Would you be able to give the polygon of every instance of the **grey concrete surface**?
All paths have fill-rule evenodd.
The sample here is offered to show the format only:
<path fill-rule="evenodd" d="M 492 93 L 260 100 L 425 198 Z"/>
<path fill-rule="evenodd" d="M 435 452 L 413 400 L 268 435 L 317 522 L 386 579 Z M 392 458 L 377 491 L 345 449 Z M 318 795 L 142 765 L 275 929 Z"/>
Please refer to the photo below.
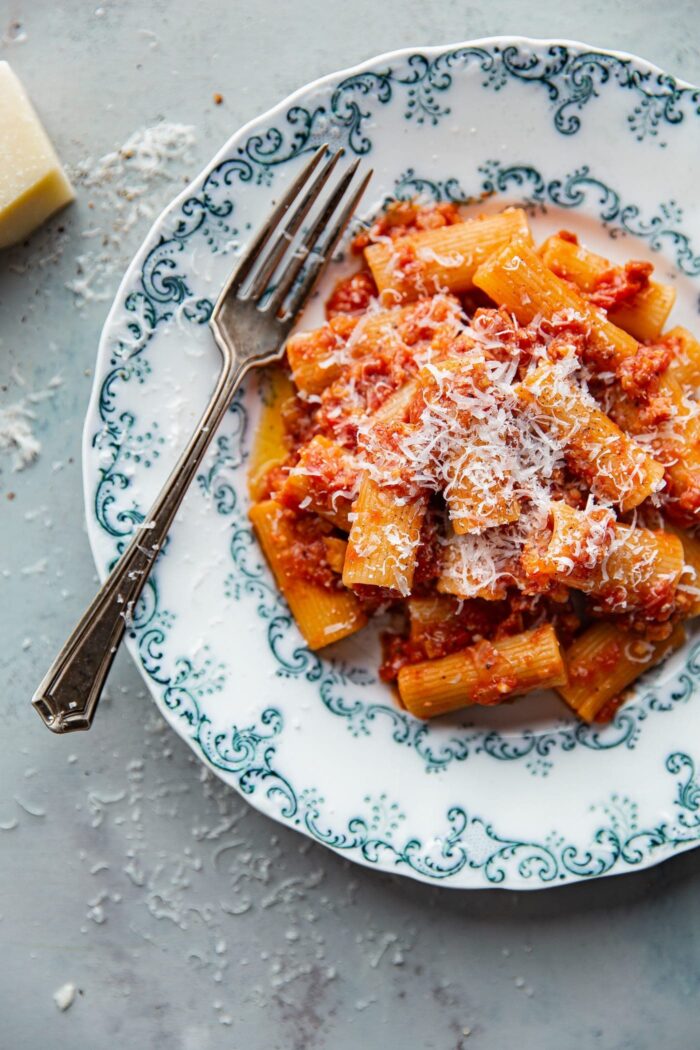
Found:
<path fill-rule="evenodd" d="M 647 873 L 530 895 L 501 892 L 455 893 L 359 870 L 260 816 L 205 774 L 183 743 L 164 727 L 127 656 L 118 659 L 101 713 L 91 735 L 58 740 L 45 731 L 27 704 L 34 686 L 94 587 L 95 575 L 84 532 L 80 471 L 80 437 L 98 335 L 109 302 L 85 302 L 65 285 L 80 277 L 78 257 L 96 251 L 91 190 L 83 186 L 76 208 L 0 261 L 0 406 L 24 402 L 43 447 L 38 461 L 20 474 L 0 455 L 0 1050 L 147 1050 L 353 1050 L 362 1047 L 452 1050 L 589 1050 L 677 1050 L 698 1046 L 700 962 L 700 852 L 690 853 Z M 164 119 L 195 126 L 192 153 L 149 189 L 147 204 L 157 210 L 235 128 L 309 79 L 394 47 L 447 42 L 493 33 L 564 36 L 636 51 L 690 81 L 700 82 L 700 8 L 695 0 L 480 2 L 449 0 L 1 0 L 0 53 L 23 77 L 65 161 L 73 168 L 120 146 L 135 129 Z M 114 266 L 98 289 L 108 295 L 149 223 L 143 218 L 113 246 Z M 79 990 L 69 1010 L 60 1013 L 52 994 L 67 981 Z M 64 380 L 45 401 L 26 402 L 57 374 Z"/>

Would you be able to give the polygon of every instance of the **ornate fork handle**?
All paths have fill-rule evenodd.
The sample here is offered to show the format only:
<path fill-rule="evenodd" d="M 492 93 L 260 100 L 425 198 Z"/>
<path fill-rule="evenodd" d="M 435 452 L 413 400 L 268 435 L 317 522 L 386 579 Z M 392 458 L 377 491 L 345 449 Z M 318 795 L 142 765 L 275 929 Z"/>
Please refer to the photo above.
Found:
<path fill-rule="evenodd" d="M 88 729 L 91 725 L 102 690 L 117 650 L 158 555 L 163 548 L 169 529 L 217 428 L 222 421 L 246 369 L 245 365 L 230 359 L 225 363 L 209 402 L 191 439 L 148 513 L 144 524 L 138 527 L 128 546 L 74 629 L 35 693 L 32 703 L 47 726 L 56 733 Z"/>
<path fill-rule="evenodd" d="M 175 515 L 211 441 L 244 375 L 249 369 L 280 361 L 285 341 L 337 247 L 373 172 L 369 171 L 354 190 L 351 185 L 360 160 L 356 160 L 337 181 L 324 204 L 321 195 L 343 151 L 335 151 L 317 171 L 329 148 L 325 144 L 318 148 L 277 204 L 222 289 L 210 317 L 211 331 L 222 355 L 223 367 L 213 393 L 196 430 L 148 514 L 64 646 L 31 700 L 44 723 L 57 734 L 90 728 L 106 677 L 155 561 L 162 550 Z M 317 200 L 321 204 L 306 230 L 302 224 Z"/>

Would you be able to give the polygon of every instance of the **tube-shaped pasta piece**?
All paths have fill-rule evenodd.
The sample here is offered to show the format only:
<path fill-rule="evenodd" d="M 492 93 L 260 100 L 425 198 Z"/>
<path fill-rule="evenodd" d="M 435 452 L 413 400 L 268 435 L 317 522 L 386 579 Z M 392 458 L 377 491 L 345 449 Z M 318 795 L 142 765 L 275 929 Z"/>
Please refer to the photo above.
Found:
<path fill-rule="evenodd" d="M 490 445 L 481 449 L 479 441 L 473 441 L 468 448 L 454 456 L 448 467 L 448 484 L 443 494 L 449 509 L 450 521 L 455 534 L 477 533 L 501 525 L 512 523 L 519 519 L 521 510 L 519 501 L 514 494 L 505 492 L 502 473 L 496 469 L 493 461 L 489 462 Z M 492 471 L 487 484 L 483 475 L 489 471 L 489 465 Z"/>
<path fill-rule="evenodd" d="M 678 346 L 678 351 L 669 367 L 677 381 L 683 386 L 695 390 L 700 386 L 700 343 L 688 330 L 681 326 L 676 326 L 664 334 L 664 339 L 676 339 Z"/>
<path fill-rule="evenodd" d="M 700 522 L 700 416 L 697 403 L 685 396 L 683 388 L 671 366 L 659 378 L 658 385 L 659 393 L 666 397 L 673 410 L 672 417 L 661 431 L 659 438 L 660 456 L 664 456 L 666 461 L 666 489 L 664 493 L 669 514 L 673 514 L 682 522 L 696 524 Z M 664 438 L 663 429 L 668 430 L 669 436 Z"/>
<path fill-rule="evenodd" d="M 685 564 L 678 587 L 678 600 L 683 609 L 683 615 L 688 618 L 700 615 L 700 539 L 686 530 L 677 527 L 666 522 L 666 529 L 676 536 L 682 544 Z"/>
<path fill-rule="evenodd" d="M 559 439 L 565 443 L 567 462 L 572 472 L 583 478 L 596 495 L 617 503 L 623 512 L 632 509 L 660 487 L 664 476 L 664 467 L 650 456 L 587 397 L 558 373 L 556 366 L 544 361 L 518 386 L 518 394 L 525 404 L 534 405 L 538 416 L 543 416 L 547 425 L 554 429 Z"/>
<path fill-rule="evenodd" d="M 271 499 L 251 506 L 249 514 L 262 548 L 280 589 L 309 648 L 318 649 L 337 641 L 361 629 L 368 622 L 356 596 L 347 590 L 327 588 L 294 575 L 289 566 L 289 552 L 295 543 L 295 537 L 288 515 L 280 504 Z"/>
<path fill-rule="evenodd" d="M 425 406 L 437 415 L 437 427 L 449 435 L 452 422 L 458 429 L 448 448 L 443 451 L 443 492 L 454 532 L 459 535 L 481 531 L 517 521 L 520 516 L 520 503 L 514 491 L 513 472 L 515 458 L 506 434 L 490 420 L 484 423 L 463 407 L 466 399 L 472 398 L 484 386 L 483 359 L 444 359 L 436 366 L 422 368 L 418 377 Z"/>
<path fill-rule="evenodd" d="M 473 276 L 479 265 L 495 251 L 510 243 L 516 237 L 530 241 L 530 233 L 526 214 L 522 209 L 508 209 L 501 213 L 448 226 L 420 231 L 398 239 L 390 244 L 384 242 L 370 245 L 364 253 L 380 293 L 394 301 L 405 301 L 447 289 L 454 293 L 461 293 L 473 288 Z"/>
<path fill-rule="evenodd" d="M 410 623 L 410 636 L 412 641 L 419 641 L 426 630 L 437 624 L 448 622 L 454 618 L 459 603 L 451 597 L 439 595 L 430 595 L 426 597 L 409 597 L 407 601 Z"/>
<path fill-rule="evenodd" d="M 354 514 L 343 571 L 343 582 L 348 587 L 359 585 L 372 585 L 392 590 L 407 596 L 411 590 L 422 523 L 426 508 L 426 501 L 420 497 L 400 503 L 394 490 L 382 488 L 366 474 L 361 483 L 358 497 L 354 507 Z"/>
<path fill-rule="evenodd" d="M 497 600 L 505 597 L 508 585 L 514 583 L 517 566 L 511 558 L 495 559 L 488 546 L 484 551 L 482 538 L 475 534 L 449 537 L 441 550 L 440 571 L 436 587 L 439 593 L 462 599 L 479 598 L 487 600 Z M 499 534 L 495 531 L 489 533 L 489 538 Z"/>
<path fill-rule="evenodd" d="M 292 373 L 293 381 L 300 393 L 307 396 L 319 394 L 342 374 L 344 351 L 347 344 L 358 324 L 358 318 L 339 314 L 320 328 L 292 334 L 286 344 L 286 354 Z"/>
<path fill-rule="evenodd" d="M 263 380 L 267 384 L 261 416 L 255 436 L 248 473 L 249 491 L 252 499 L 257 500 L 264 496 L 265 484 L 265 477 L 272 468 L 284 462 L 289 453 L 285 438 L 284 422 L 281 409 L 284 403 L 293 397 L 294 389 L 287 373 L 280 368 L 269 368 Z"/>
<path fill-rule="evenodd" d="M 326 555 L 328 563 L 331 569 L 339 575 L 342 575 L 343 568 L 347 547 L 347 540 L 334 536 L 324 537 L 324 545 L 326 549 Z"/>
<path fill-rule="evenodd" d="M 679 648 L 686 640 L 682 625 L 677 625 L 670 637 L 662 641 L 652 642 L 624 631 L 612 622 L 599 622 L 590 627 L 572 643 L 565 653 L 569 681 L 557 687 L 557 691 L 578 716 L 588 722 L 593 721 L 606 703 L 615 698 L 649 668 L 657 664 L 671 652 Z"/>
<path fill-rule="evenodd" d="M 409 616 L 409 638 L 411 645 L 416 647 L 423 659 L 435 659 L 473 644 L 474 635 L 484 628 L 488 615 L 481 602 L 465 602 L 449 596 L 432 593 L 424 597 L 408 597 L 407 604 Z"/>
<path fill-rule="evenodd" d="M 317 513 L 345 532 L 350 530 L 350 514 L 359 482 L 359 469 L 351 452 L 342 446 L 321 435 L 317 435 L 300 448 L 298 462 L 286 479 L 281 491 L 281 496 L 284 503 Z"/>
<path fill-rule="evenodd" d="M 628 399 L 620 398 L 615 407 L 617 418 L 628 433 L 636 435 L 644 434 L 656 456 L 664 463 L 666 484 L 662 494 L 669 515 L 682 524 L 700 523 L 700 412 L 696 401 L 688 398 L 671 365 L 657 377 L 653 396 L 665 404 L 665 413 L 669 417 L 657 425 L 647 423 L 638 405 Z"/>
<path fill-rule="evenodd" d="M 640 292 L 630 303 L 621 305 L 608 311 L 608 317 L 615 326 L 627 332 L 642 343 L 658 339 L 676 300 L 676 289 L 672 286 L 651 282 L 648 288 Z"/>
<path fill-rule="evenodd" d="M 606 311 L 611 322 L 640 341 L 656 340 L 661 333 L 676 299 L 676 288 L 651 281 L 646 288 L 642 289 L 630 302 Z M 578 244 L 556 235 L 547 239 L 540 248 L 539 252 L 545 264 L 558 276 L 574 283 L 583 292 L 593 292 L 600 279 L 614 268 L 610 261 Z"/>
<path fill-rule="evenodd" d="M 474 585 L 466 584 L 454 574 L 443 570 L 437 582 L 436 587 L 438 593 L 452 596 L 461 600 L 472 598 L 478 598 L 489 601 L 495 601 L 505 598 L 507 593 L 507 586 L 505 577 L 499 578 L 497 582 L 486 585 Z"/>
<path fill-rule="evenodd" d="M 638 344 L 634 338 L 610 322 L 603 313 L 586 302 L 578 291 L 552 273 L 539 256 L 526 242 L 516 242 L 490 256 L 478 269 L 474 275 L 474 284 L 488 294 L 490 298 L 513 314 L 521 324 L 527 324 L 539 316 L 549 319 L 568 310 L 579 317 L 589 326 L 591 342 L 615 366 L 636 351 Z"/>
<path fill-rule="evenodd" d="M 418 380 L 414 378 L 410 380 L 390 395 L 380 407 L 372 413 L 372 419 L 384 423 L 405 422 L 409 408 L 421 389 Z"/>
<path fill-rule="evenodd" d="M 492 643 L 484 641 L 459 652 L 437 659 L 404 666 L 398 674 L 399 691 L 403 703 L 410 713 L 420 718 L 431 718 L 475 704 L 495 704 L 509 697 L 521 695 L 535 689 L 562 686 L 566 681 L 566 670 L 554 628 L 549 624 Z"/>
<path fill-rule="evenodd" d="M 446 596 L 433 594 L 425 597 L 408 597 L 407 602 L 409 617 L 409 637 L 412 644 L 420 647 L 426 658 L 431 659 L 442 656 L 445 651 L 444 642 L 454 636 L 455 627 L 459 622 L 458 614 L 460 607 L 459 600 Z"/>
<path fill-rule="evenodd" d="M 286 351 L 294 382 L 299 391 L 306 396 L 318 395 L 341 376 L 353 359 L 390 353 L 414 344 L 422 338 L 429 339 L 442 323 L 448 328 L 458 322 L 461 311 L 459 301 L 452 296 L 440 295 L 390 309 L 374 309 L 361 316 L 337 315 L 320 328 L 293 334 L 286 343 Z"/>
<path fill-rule="evenodd" d="M 558 276 L 575 284 L 581 291 L 590 292 L 595 288 L 596 282 L 612 265 L 609 261 L 578 244 L 555 234 L 546 239 L 538 248 L 538 253 L 547 267 Z"/>
<path fill-rule="evenodd" d="M 546 550 L 535 553 L 529 546 L 523 557 L 523 568 L 535 577 L 543 575 L 600 599 L 609 611 L 622 612 L 632 609 L 642 610 L 651 619 L 661 619 L 668 616 L 672 610 L 677 586 L 684 568 L 683 548 L 680 539 L 668 532 L 637 528 L 614 522 L 611 515 L 592 514 L 577 510 L 562 501 L 553 501 L 550 508 L 551 535 Z"/>

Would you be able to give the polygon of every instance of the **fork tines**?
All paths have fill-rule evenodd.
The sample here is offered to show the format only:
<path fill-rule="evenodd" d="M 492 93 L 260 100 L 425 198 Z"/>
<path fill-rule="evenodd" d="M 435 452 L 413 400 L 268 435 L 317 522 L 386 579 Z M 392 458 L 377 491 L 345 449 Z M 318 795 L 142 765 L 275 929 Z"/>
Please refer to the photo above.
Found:
<path fill-rule="evenodd" d="M 299 312 L 308 298 L 327 263 L 332 257 L 372 175 L 371 169 L 351 193 L 351 185 L 359 165 L 358 159 L 342 174 L 306 230 L 302 230 L 302 224 L 314 205 L 320 202 L 324 189 L 344 151 L 342 147 L 329 155 L 329 147 L 325 144 L 318 148 L 260 230 L 229 281 L 225 294 L 256 303 L 262 313 L 273 315 L 286 322 Z M 316 172 L 315 176 L 308 187 L 309 178 Z M 325 163 L 317 170 L 325 157 Z"/>

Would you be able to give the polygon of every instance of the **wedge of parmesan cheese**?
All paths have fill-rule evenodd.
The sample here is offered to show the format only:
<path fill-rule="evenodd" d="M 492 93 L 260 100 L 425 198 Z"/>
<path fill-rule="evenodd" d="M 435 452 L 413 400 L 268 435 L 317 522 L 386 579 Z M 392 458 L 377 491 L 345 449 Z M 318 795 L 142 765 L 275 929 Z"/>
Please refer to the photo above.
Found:
<path fill-rule="evenodd" d="M 55 212 L 73 200 L 74 193 L 48 137 L 22 85 L 6 61 L 0 63 L 0 248 L 16 243 L 26 237 Z"/>

